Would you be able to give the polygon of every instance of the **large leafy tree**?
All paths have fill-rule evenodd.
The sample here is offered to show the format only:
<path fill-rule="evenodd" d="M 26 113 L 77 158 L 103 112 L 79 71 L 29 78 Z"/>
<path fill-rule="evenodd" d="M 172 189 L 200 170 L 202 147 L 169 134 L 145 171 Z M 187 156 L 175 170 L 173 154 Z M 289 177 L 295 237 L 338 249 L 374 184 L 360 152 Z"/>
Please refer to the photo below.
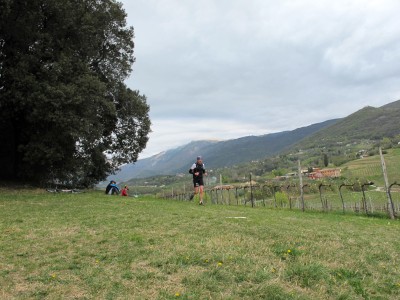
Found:
<path fill-rule="evenodd" d="M 0 172 L 2 178 L 43 182 L 53 179 L 68 183 L 89 186 L 105 178 L 122 164 L 136 161 L 139 154 L 146 145 L 150 129 L 149 110 L 145 96 L 126 87 L 124 81 L 130 73 L 134 58 L 133 28 L 126 26 L 126 14 L 121 4 L 114 0 L 0 0 Z"/>

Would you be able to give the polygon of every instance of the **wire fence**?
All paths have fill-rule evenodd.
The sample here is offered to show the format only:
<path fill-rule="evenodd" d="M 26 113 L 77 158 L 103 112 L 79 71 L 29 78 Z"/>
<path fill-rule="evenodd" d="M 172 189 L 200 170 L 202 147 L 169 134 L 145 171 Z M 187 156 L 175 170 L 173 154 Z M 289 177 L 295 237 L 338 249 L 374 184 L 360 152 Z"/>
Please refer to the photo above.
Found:
<path fill-rule="evenodd" d="M 372 182 L 367 182 L 362 184 L 356 183 L 326 184 L 317 182 L 315 183 L 307 183 L 301 186 L 291 182 L 284 182 L 280 184 L 260 184 L 236 186 L 231 185 L 225 186 L 220 186 L 204 190 L 204 201 L 209 204 L 218 205 L 241 205 L 253 207 L 264 207 L 282 209 L 288 209 L 308 211 L 339 212 L 350 212 L 371 215 L 388 213 L 390 204 L 395 215 L 400 217 L 400 185 L 395 182 L 388 186 L 388 192 L 385 188 L 372 186 Z M 188 192 L 166 195 L 164 195 L 164 199 L 172 199 L 182 201 L 191 201 L 194 193 Z M 194 200 L 198 200 L 199 195 L 195 195 Z"/>

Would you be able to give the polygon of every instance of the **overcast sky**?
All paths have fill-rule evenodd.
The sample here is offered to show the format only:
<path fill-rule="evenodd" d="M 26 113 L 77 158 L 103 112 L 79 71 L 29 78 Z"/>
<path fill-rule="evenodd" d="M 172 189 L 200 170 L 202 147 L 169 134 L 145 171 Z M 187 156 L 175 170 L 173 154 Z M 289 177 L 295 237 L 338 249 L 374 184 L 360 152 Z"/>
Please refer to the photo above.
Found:
<path fill-rule="evenodd" d="M 144 158 L 188 143 L 193 140 L 210 139 L 221 140 L 290 130 L 330 119 L 346 116 L 368 105 L 377 107 L 400 99 L 400 0 L 328 0 L 146 0 L 122 0 L 123 6 L 128 15 L 128 25 L 135 28 L 135 58 L 132 75 L 126 82 L 131 89 L 136 89 L 147 96 L 152 124 L 152 132 L 147 147 L 139 157 Z"/>

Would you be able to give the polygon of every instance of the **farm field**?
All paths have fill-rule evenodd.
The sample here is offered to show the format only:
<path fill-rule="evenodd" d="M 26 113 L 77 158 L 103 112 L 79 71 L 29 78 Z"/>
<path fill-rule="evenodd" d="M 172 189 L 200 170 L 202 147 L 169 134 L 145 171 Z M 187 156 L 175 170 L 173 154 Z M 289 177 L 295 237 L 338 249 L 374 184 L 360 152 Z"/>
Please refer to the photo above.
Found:
<path fill-rule="evenodd" d="M 360 159 L 354 160 L 345 164 L 341 167 L 342 173 L 345 177 L 350 178 L 357 179 L 361 181 L 373 181 L 376 185 L 380 186 L 384 186 L 384 179 L 383 179 L 380 155 L 376 155 L 367 157 Z M 392 183 L 396 181 L 400 184 L 400 148 L 396 148 L 387 150 L 387 154 L 384 154 L 385 163 L 386 165 L 389 183 Z"/>
<path fill-rule="evenodd" d="M 136 198 L 105 195 L 101 192 L 88 192 L 80 194 L 52 194 L 37 190 L 17 190 L 1 189 L 0 194 L 0 299 L 395 299 L 400 297 L 400 258 L 399 221 L 354 214 L 327 213 L 245 206 L 211 205 L 199 206 L 192 202 L 156 199 L 151 197 Z"/>
<path fill-rule="evenodd" d="M 383 187 L 373 187 L 366 190 L 363 195 L 362 191 L 356 191 L 352 188 L 345 188 L 339 194 L 338 187 L 333 184 L 333 190 L 330 188 L 320 193 L 317 192 L 305 193 L 304 200 L 305 210 L 310 211 L 318 211 L 351 213 L 355 212 L 373 215 L 388 216 L 388 202 L 387 195 Z M 273 208 L 287 208 L 302 210 L 302 203 L 300 193 L 297 189 L 279 191 L 274 196 L 262 194 L 260 191 L 266 191 L 262 188 L 254 187 L 253 191 L 254 205 L 257 206 Z M 207 191 L 205 198 L 214 204 L 235 205 L 246 205 L 251 206 L 251 194 L 248 187 L 246 191 L 240 190 L 236 197 L 235 189 L 220 191 Z M 400 194 L 398 190 L 391 189 L 391 197 L 396 215 L 400 213 Z M 189 194 L 182 196 L 179 195 L 173 199 L 180 200 L 189 199 Z M 314 182 L 314 189 L 318 189 Z M 364 195 L 365 193 L 365 204 L 364 201 Z"/>

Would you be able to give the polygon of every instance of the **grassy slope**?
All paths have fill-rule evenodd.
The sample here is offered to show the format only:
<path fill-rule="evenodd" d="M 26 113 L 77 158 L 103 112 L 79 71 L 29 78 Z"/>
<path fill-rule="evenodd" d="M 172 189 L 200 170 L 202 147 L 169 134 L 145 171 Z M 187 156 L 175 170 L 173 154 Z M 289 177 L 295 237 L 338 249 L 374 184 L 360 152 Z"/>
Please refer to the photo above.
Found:
<path fill-rule="evenodd" d="M 90 298 L 113 299 L 319 299 L 393 299 L 400 295 L 399 222 L 365 217 L 254 208 L 210 205 L 203 207 L 186 202 L 166 201 L 148 198 L 127 198 L 106 196 L 101 193 L 69 194 L 45 194 L 39 191 L 17 191 L 1 190 L 0 195 L 0 298 L 37 299 L 49 298 L 86 299 Z"/>
<path fill-rule="evenodd" d="M 374 155 L 376 156 L 367 157 L 349 162 L 343 165 L 341 168 L 345 177 L 351 179 L 358 179 L 366 181 L 369 180 L 374 182 L 378 185 L 384 187 L 384 182 L 382 169 L 380 155 Z M 389 149 L 387 154 L 384 154 L 384 158 L 387 170 L 388 179 L 390 184 L 396 181 L 400 184 L 400 148 L 396 148 L 394 149 Z"/>
<path fill-rule="evenodd" d="M 366 107 L 350 115 L 329 127 L 321 130 L 312 135 L 305 138 L 304 140 L 297 144 L 297 147 L 305 149 L 318 145 L 322 147 L 329 145 L 334 145 L 338 142 L 348 142 L 361 139 L 379 140 L 383 137 L 392 137 L 399 134 L 399 127 L 398 127 L 400 112 L 400 101 L 396 101 L 389 105 L 377 108 L 371 107 Z"/>

